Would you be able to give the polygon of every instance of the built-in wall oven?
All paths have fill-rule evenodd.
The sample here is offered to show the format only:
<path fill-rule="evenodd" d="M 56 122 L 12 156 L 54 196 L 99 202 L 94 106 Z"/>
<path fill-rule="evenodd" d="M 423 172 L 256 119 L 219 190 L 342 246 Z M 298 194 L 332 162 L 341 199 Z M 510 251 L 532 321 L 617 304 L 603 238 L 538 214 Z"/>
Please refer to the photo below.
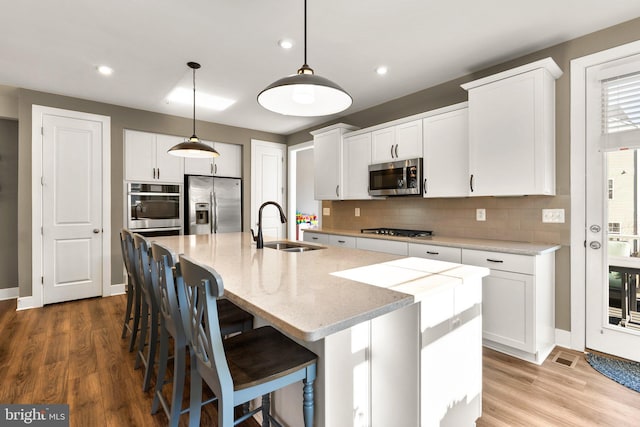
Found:
<path fill-rule="evenodd" d="M 172 184 L 127 183 L 127 228 L 134 232 L 150 237 L 154 236 L 177 235 L 182 234 L 181 190 L 180 185 Z"/>

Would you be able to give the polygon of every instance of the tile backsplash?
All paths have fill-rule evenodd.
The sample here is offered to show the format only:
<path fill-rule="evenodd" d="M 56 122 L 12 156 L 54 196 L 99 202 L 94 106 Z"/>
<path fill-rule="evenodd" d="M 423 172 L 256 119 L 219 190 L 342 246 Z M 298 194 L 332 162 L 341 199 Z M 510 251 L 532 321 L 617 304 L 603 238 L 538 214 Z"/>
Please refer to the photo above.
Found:
<path fill-rule="evenodd" d="M 522 197 L 484 197 L 445 199 L 425 199 L 418 197 L 397 197 L 378 200 L 336 201 L 323 201 L 323 208 L 330 208 L 330 216 L 322 215 L 322 228 L 357 231 L 363 228 L 386 227 L 433 230 L 435 235 L 446 236 L 559 244 L 570 245 L 570 196 L 524 196 Z M 565 209 L 565 223 L 542 223 L 542 209 Z M 476 221 L 476 209 L 485 209 L 486 221 Z M 356 207 L 360 209 L 360 216 L 355 216 Z"/>

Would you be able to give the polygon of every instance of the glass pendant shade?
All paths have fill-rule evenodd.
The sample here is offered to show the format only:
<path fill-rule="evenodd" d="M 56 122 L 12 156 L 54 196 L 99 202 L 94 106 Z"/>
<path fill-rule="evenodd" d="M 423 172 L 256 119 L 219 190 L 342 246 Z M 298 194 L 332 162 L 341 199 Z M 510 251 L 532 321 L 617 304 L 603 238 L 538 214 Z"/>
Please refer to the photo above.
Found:
<path fill-rule="evenodd" d="M 168 151 L 169 154 L 179 157 L 200 158 L 205 158 L 218 157 L 219 153 L 212 147 L 200 141 L 195 132 L 195 124 L 196 120 L 195 115 L 195 108 L 196 102 L 195 95 L 196 91 L 195 86 L 195 70 L 200 68 L 200 64 L 193 62 L 186 63 L 193 71 L 193 135 L 188 139 L 172 147 Z"/>

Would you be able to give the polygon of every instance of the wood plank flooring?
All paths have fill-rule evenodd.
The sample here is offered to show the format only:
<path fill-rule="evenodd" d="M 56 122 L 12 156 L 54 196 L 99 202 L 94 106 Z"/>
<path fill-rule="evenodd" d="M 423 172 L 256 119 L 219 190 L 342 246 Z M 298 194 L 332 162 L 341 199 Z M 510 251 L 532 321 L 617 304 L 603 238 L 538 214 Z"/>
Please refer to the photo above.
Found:
<path fill-rule="evenodd" d="M 16 300 L 0 301 L 0 403 L 69 403 L 71 426 L 165 426 L 167 419 L 162 411 L 155 415 L 149 414 L 153 392 L 141 392 L 143 370 L 133 370 L 134 354 L 127 351 L 127 341 L 120 338 L 125 295 L 49 305 L 43 308 L 16 312 Z M 557 348 L 541 367 L 486 349 L 483 356 L 483 417 L 477 421 L 477 427 L 506 426 L 640 426 L 640 393 L 630 390 L 599 374 L 588 365 L 582 353 Z M 215 407 L 208 405 L 203 408 L 202 425 L 215 426 Z M 552 360 L 559 351 L 565 360 L 578 356 L 578 363 L 572 368 Z M 240 426 L 253 427 L 258 424 L 248 420 Z M 180 425 L 187 425 L 188 416 L 182 416 Z"/>

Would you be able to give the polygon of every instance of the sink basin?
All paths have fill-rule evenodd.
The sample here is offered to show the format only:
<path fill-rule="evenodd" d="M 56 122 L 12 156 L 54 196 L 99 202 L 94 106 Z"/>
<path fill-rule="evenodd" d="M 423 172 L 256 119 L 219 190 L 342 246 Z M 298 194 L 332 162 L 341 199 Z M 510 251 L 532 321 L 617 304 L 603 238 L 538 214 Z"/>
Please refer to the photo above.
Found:
<path fill-rule="evenodd" d="M 313 245 L 309 245 L 302 243 L 298 242 L 280 241 L 273 241 L 264 243 L 264 247 L 283 251 L 288 252 L 304 252 L 316 250 L 321 249 L 325 249 L 325 247 Z"/>

